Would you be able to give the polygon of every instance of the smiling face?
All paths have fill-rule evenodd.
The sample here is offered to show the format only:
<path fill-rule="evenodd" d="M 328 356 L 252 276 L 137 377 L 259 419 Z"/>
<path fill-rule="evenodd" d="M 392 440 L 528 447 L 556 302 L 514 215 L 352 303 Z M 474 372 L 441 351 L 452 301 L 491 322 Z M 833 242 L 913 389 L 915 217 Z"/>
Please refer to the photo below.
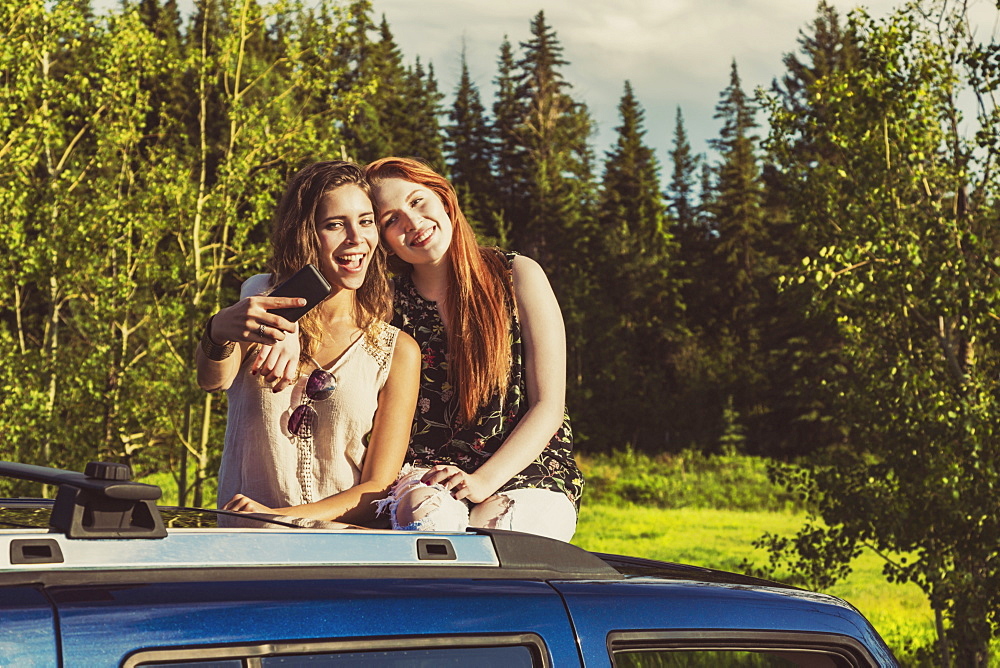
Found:
<path fill-rule="evenodd" d="M 379 240 L 373 205 L 367 194 L 359 186 L 348 184 L 326 193 L 318 204 L 315 220 L 317 237 L 319 242 L 319 266 L 323 274 L 333 286 L 351 290 L 356 290 L 361 287 Z"/>
<path fill-rule="evenodd" d="M 378 182 L 371 193 L 379 213 L 379 219 L 382 229 L 382 235 L 389 249 L 402 260 L 413 265 L 436 265 L 447 261 L 447 252 L 451 244 L 453 232 L 452 222 L 440 198 L 426 186 L 400 178 L 388 178 Z"/>

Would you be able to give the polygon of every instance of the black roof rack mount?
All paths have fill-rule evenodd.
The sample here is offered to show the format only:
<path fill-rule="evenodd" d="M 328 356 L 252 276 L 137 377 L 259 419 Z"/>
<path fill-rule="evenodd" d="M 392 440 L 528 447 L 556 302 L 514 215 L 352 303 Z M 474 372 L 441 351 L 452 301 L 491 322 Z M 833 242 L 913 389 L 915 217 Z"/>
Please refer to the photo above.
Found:
<path fill-rule="evenodd" d="M 4 461 L 0 461 L 0 476 L 59 486 L 49 524 L 69 538 L 90 539 L 115 538 L 165 538 L 166 530 L 159 512 L 154 502 L 161 497 L 161 489 L 157 486 L 131 481 L 131 468 L 123 463 L 90 462 L 83 473 Z"/>

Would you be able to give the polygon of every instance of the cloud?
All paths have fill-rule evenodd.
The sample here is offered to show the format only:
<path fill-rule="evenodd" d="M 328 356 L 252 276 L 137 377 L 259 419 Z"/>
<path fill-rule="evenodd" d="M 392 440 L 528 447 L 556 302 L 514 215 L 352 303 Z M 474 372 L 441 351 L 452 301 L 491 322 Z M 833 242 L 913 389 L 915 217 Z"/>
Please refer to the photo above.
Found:
<path fill-rule="evenodd" d="M 543 8 L 549 25 L 555 30 L 569 64 L 563 71 L 577 98 L 588 105 L 599 129 L 594 143 L 599 155 L 614 141 L 614 127 L 618 124 L 617 109 L 624 81 L 628 78 L 647 114 L 647 139 L 664 161 L 673 135 L 675 108 L 681 106 L 694 150 L 705 150 L 706 141 L 719 132 L 713 113 L 721 92 L 729 84 L 730 64 L 736 59 L 745 91 L 766 85 L 783 73 L 783 54 L 797 51 L 799 34 L 816 16 L 817 0 L 372 0 L 376 22 L 384 13 L 406 60 L 432 63 L 448 104 L 460 73 L 460 57 L 464 44 L 472 77 L 488 105 L 491 101 L 500 45 L 506 34 L 518 54 L 520 42 L 529 40 L 531 19 Z M 999 13 L 993 0 L 969 0 L 970 13 L 980 40 L 997 34 Z M 853 6 L 864 5 L 872 16 L 884 16 L 905 0 L 829 0 L 844 18 Z M 117 6 L 117 0 L 95 0 L 95 8 Z M 190 12 L 191 0 L 180 0 L 183 11 Z"/>
<path fill-rule="evenodd" d="M 459 75 L 459 59 L 464 38 L 471 73 L 487 102 L 491 98 L 500 43 L 506 34 L 515 48 L 530 37 L 530 23 L 542 4 L 548 24 L 555 30 L 569 64 L 563 71 L 577 98 L 587 104 L 599 128 L 594 146 L 600 155 L 612 143 L 623 82 L 628 78 L 647 113 L 647 139 L 664 161 L 672 140 L 676 107 L 682 108 L 694 150 L 705 150 L 707 140 L 717 135 L 719 122 L 712 117 L 720 93 L 729 83 L 731 62 L 736 59 L 744 88 L 748 93 L 782 75 L 784 54 L 797 51 L 800 31 L 808 29 L 816 14 L 816 0 L 558 0 L 375 0 L 375 12 L 385 13 L 405 56 L 433 62 L 444 92 L 450 94 Z M 993 0 L 971 0 L 970 4 L 980 35 L 996 33 L 997 11 Z M 903 0 L 871 0 L 861 3 L 844 0 L 831 0 L 843 18 L 856 4 L 864 4 L 873 16 L 884 16 Z"/>

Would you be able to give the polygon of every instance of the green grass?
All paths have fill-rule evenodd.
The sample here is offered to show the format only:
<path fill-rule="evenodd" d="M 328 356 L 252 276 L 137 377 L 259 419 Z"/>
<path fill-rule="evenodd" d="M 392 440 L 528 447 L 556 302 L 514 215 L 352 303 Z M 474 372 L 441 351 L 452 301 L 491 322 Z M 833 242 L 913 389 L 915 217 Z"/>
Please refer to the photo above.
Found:
<path fill-rule="evenodd" d="M 583 503 L 580 521 L 573 543 L 588 550 L 636 556 L 740 572 L 744 559 L 761 566 L 768 562 L 765 549 L 753 547 L 752 542 L 766 532 L 790 535 L 803 524 L 804 514 L 787 511 L 751 511 L 704 509 L 666 509 L 635 506 L 627 507 L 596 503 Z M 882 574 L 882 561 L 875 553 L 867 552 L 856 559 L 850 576 L 826 592 L 849 601 L 868 618 L 901 660 L 907 660 L 916 648 L 932 644 L 934 637 L 933 616 L 926 598 L 915 584 L 889 584 Z"/>

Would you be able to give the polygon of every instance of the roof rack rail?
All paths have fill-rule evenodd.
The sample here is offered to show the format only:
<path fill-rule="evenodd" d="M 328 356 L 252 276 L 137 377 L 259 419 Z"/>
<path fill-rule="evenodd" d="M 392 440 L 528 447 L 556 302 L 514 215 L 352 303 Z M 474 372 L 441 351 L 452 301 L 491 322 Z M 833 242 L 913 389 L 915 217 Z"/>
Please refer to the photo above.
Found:
<path fill-rule="evenodd" d="M 157 486 L 131 481 L 131 468 L 124 464 L 101 462 L 88 462 L 84 473 L 66 471 L 52 468 L 5 461 L 0 461 L 0 476 L 59 486 L 49 524 L 69 538 L 88 539 L 117 538 L 165 538 L 166 530 L 159 512 L 154 502 L 162 496 L 162 490 Z"/>

